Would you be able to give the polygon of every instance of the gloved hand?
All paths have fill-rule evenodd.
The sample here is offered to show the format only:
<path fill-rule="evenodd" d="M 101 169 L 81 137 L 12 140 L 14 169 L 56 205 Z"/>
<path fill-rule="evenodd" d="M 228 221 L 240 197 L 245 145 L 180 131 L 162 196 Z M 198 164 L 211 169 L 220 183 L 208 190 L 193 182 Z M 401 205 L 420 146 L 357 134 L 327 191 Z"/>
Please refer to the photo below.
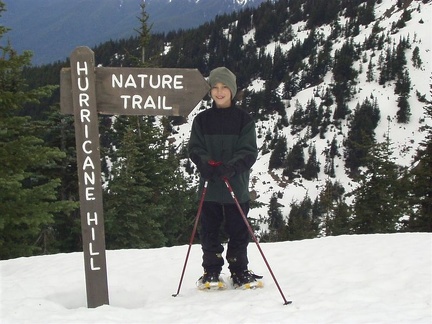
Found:
<path fill-rule="evenodd" d="M 230 178 L 234 176 L 235 174 L 235 170 L 233 166 L 225 164 L 221 164 L 215 168 L 215 175 L 220 178 Z"/>
<path fill-rule="evenodd" d="M 209 180 L 214 176 L 215 172 L 215 168 L 212 166 L 206 163 L 202 163 L 198 168 L 202 178 L 206 180 Z"/>

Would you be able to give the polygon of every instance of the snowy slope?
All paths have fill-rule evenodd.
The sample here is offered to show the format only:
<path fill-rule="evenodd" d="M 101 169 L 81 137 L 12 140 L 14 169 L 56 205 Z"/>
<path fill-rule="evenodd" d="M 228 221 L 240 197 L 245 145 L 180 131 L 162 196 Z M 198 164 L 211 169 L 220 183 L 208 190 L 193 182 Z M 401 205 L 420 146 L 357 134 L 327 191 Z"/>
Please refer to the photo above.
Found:
<path fill-rule="evenodd" d="M 384 0 L 374 8 L 376 20 L 383 33 L 391 42 L 385 44 L 383 50 L 366 51 L 367 62 L 363 63 L 362 58 L 355 63 L 356 70 L 360 72 L 360 64 L 363 72 L 359 74 L 355 97 L 349 102 L 349 107 L 352 111 L 367 98 L 376 98 L 382 116 L 375 132 L 377 142 L 384 142 L 387 132 L 392 142 L 394 151 L 394 162 L 402 166 L 410 167 L 419 144 L 425 137 L 425 133 L 418 129 L 426 124 L 432 125 L 432 121 L 424 115 L 424 103 L 419 102 L 416 96 L 416 90 L 431 102 L 430 81 L 432 74 L 432 39 L 431 35 L 432 17 L 432 2 L 424 3 L 413 0 L 406 9 L 411 11 L 411 20 L 407 21 L 405 27 L 392 32 L 392 27 L 402 16 L 403 10 L 397 8 L 394 0 Z M 309 181 L 302 179 L 291 180 L 282 176 L 282 170 L 275 170 L 268 172 L 269 161 L 271 154 L 259 154 L 257 162 L 253 167 L 251 176 L 252 180 L 250 190 L 254 190 L 258 196 L 257 202 L 268 204 L 274 192 L 279 193 L 284 197 L 277 202 L 282 203 L 281 211 L 286 217 L 289 213 L 291 203 L 302 201 L 307 194 L 313 201 L 323 189 L 327 180 L 338 181 L 349 194 L 357 185 L 347 176 L 344 166 L 343 151 L 343 142 L 349 131 L 348 121 L 344 120 L 339 128 L 330 124 L 323 140 L 318 136 L 308 141 L 308 145 L 315 145 L 321 170 L 317 180 Z M 394 93 L 394 81 L 379 86 L 378 79 L 379 74 L 378 63 L 380 54 L 385 54 L 387 49 L 397 45 L 402 38 L 409 39 L 411 46 L 405 53 L 411 84 L 411 91 L 409 101 L 411 112 L 410 122 L 406 124 L 398 124 L 396 118 L 397 108 L 397 97 Z M 307 103 L 313 98 L 319 106 L 321 99 L 313 95 L 318 89 L 319 94 L 333 83 L 332 73 L 328 72 L 321 84 L 302 90 L 286 104 L 288 121 L 294 112 L 296 103 L 300 103 L 304 109 Z M 266 46 L 267 53 L 272 54 L 277 45 L 287 52 L 298 41 L 302 42 L 308 35 L 310 31 L 306 29 L 306 22 L 299 22 L 291 27 L 295 31 L 293 40 L 287 44 L 272 42 Z M 324 172 L 325 161 L 326 157 L 324 152 L 329 146 L 334 136 L 337 140 L 341 156 L 335 158 L 335 178 L 331 179 Z M 271 115 L 268 121 L 257 122 L 257 131 L 261 129 L 264 136 L 258 138 L 258 147 L 263 148 L 266 131 L 273 132 L 280 115 Z M 176 137 L 177 143 L 187 142 L 192 122 L 199 110 L 198 105 L 188 118 L 188 123 L 177 128 L 178 133 Z M 278 131 L 279 135 L 287 138 L 289 150 L 300 139 L 305 137 L 309 129 L 305 129 L 293 136 L 290 127 Z M 372 32 L 374 22 L 366 26 L 361 26 L 360 34 L 353 38 L 354 44 L 362 45 Z M 423 64 L 421 68 L 415 68 L 411 60 L 413 50 L 417 45 L 420 50 L 420 54 Z M 268 205 L 251 210 L 249 215 L 253 218 L 267 217 Z M 371 57 L 374 65 L 374 81 L 366 82 L 367 65 Z M 247 90 L 258 91 L 264 89 L 264 82 L 258 79 L 251 82 Z M 330 25 L 325 25 L 316 30 L 326 38 L 331 32 Z M 346 39 L 341 38 L 334 42 L 331 55 L 345 43 Z M 254 37 L 254 29 L 242 37 L 245 44 Z M 348 21 L 341 16 L 338 23 L 342 26 Z M 304 148 L 305 161 L 308 157 L 308 148 Z"/>
<path fill-rule="evenodd" d="M 193 245 L 179 297 L 171 297 L 177 290 L 187 246 L 142 250 L 129 250 L 107 251 L 107 261 L 110 304 L 94 309 L 87 309 L 82 253 L 62 254 L 0 261 L 1 285 L 1 305 L 0 322 L 5 324 L 20 323 L 238 323 L 415 323 L 429 324 L 432 320 L 432 233 L 418 234 L 397 234 L 329 237 L 302 241 L 260 244 L 286 298 L 294 302 L 290 305 L 283 306 L 283 300 L 265 265 L 255 245 L 249 245 L 251 269 L 264 276 L 265 288 L 251 291 L 231 290 L 216 292 L 202 292 L 195 289 L 195 282 L 201 274 L 201 251 L 198 245 Z"/>

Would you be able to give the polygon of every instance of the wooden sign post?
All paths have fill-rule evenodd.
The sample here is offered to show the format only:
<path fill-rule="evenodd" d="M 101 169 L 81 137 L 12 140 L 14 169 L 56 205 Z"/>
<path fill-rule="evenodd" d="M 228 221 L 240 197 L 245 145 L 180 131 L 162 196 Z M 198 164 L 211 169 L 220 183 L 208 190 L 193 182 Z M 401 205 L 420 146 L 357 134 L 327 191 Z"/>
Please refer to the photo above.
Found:
<path fill-rule="evenodd" d="M 129 68 L 111 68 L 95 67 L 93 51 L 87 47 L 77 47 L 70 56 L 71 68 L 62 68 L 60 76 L 61 104 L 61 112 L 65 114 L 74 114 L 81 218 L 87 298 L 87 304 L 90 309 L 109 303 L 106 258 L 100 158 L 98 118 L 98 114 L 187 116 L 209 91 L 209 86 L 197 69 Z"/>

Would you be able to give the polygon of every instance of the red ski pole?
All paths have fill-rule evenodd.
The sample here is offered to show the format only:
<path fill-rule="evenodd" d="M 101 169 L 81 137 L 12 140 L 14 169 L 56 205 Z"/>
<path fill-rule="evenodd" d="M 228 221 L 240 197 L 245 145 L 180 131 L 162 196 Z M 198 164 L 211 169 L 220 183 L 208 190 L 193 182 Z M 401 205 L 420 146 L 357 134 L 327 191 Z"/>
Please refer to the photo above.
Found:
<path fill-rule="evenodd" d="M 287 301 L 285 297 L 269 264 L 267 260 L 253 231 L 237 199 L 229 182 L 227 178 L 223 178 L 223 179 L 241 215 L 253 239 L 256 244 L 271 275 L 283 299 L 284 303 L 284 305 L 287 305 L 292 303 L 292 301 Z"/>
<path fill-rule="evenodd" d="M 197 213 L 195 219 L 194 227 L 191 235 L 189 245 L 184 264 L 180 280 L 177 291 L 176 293 L 171 296 L 175 297 L 178 296 L 178 295 L 180 291 L 185 272 L 186 267 L 190 252 L 196 232 L 202 208 L 203 203 L 206 193 L 208 184 L 208 180 L 206 180 L 204 184 L 203 190 L 201 196 Z"/>

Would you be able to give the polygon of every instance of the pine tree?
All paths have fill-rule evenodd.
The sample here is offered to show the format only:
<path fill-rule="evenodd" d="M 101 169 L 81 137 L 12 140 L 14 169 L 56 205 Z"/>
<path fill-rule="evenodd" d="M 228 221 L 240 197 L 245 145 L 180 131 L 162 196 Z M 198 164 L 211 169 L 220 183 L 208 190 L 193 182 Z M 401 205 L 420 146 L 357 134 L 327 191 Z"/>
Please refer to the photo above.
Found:
<path fill-rule="evenodd" d="M 149 15 L 146 11 L 146 5 L 144 0 L 143 0 L 141 4 L 140 3 L 141 14 L 138 18 L 140 22 L 140 28 L 135 30 L 139 35 L 139 43 L 141 50 L 141 63 L 143 63 L 147 61 L 146 52 L 146 48 L 149 44 L 151 38 L 151 34 L 150 32 L 152 27 L 153 26 L 148 24 Z"/>
<path fill-rule="evenodd" d="M 59 200 L 64 201 L 74 202 L 75 208 L 72 210 L 59 212 L 54 215 L 54 222 L 50 227 L 51 233 L 50 252 L 71 252 L 82 251 L 82 243 L 78 193 L 79 193 L 77 170 L 75 132 L 73 124 L 74 120 L 73 115 L 65 115 L 60 112 L 60 107 L 56 105 L 46 110 L 46 112 L 41 120 L 36 121 L 38 134 L 44 134 L 44 141 L 47 146 L 52 147 L 58 147 L 62 152 L 66 153 L 66 157 L 54 168 L 50 172 L 51 177 L 60 179 L 61 183 L 57 190 Z"/>
<path fill-rule="evenodd" d="M 369 60 L 368 67 L 366 75 L 366 81 L 368 82 L 372 82 L 374 79 L 374 66 L 372 62 L 372 58 Z"/>
<path fill-rule="evenodd" d="M 413 51 L 411 61 L 412 59 L 413 66 L 416 68 L 421 68 L 421 67 L 423 63 L 419 54 L 420 51 L 418 46 L 416 46 Z"/>
<path fill-rule="evenodd" d="M 375 21 L 374 6 L 374 0 L 372 1 L 368 0 L 366 6 L 359 6 L 358 9 L 358 23 L 365 26 Z"/>
<path fill-rule="evenodd" d="M 302 171 L 302 176 L 306 179 L 308 180 L 312 180 L 318 178 L 318 175 L 320 170 L 319 163 L 317 159 L 317 155 L 315 146 L 311 146 L 309 149 L 309 156 L 303 172 Z"/>
<path fill-rule="evenodd" d="M 344 196 L 345 190 L 339 182 L 332 183 L 331 181 L 327 181 L 325 187 L 319 195 L 319 202 L 322 213 L 321 215 L 323 231 L 326 236 L 341 235 L 350 233 L 350 228 L 349 209 L 347 205 L 344 201 Z"/>
<path fill-rule="evenodd" d="M 331 143 L 330 142 L 330 146 L 326 151 L 326 164 L 324 169 L 324 173 L 333 178 L 337 175 L 335 175 L 335 170 L 334 161 L 335 157 L 339 155 L 338 148 L 338 146 L 336 136 L 334 136 L 334 137 Z"/>
<path fill-rule="evenodd" d="M 429 125 L 425 125 L 422 130 L 426 132 L 426 137 L 424 141 L 421 142 L 417 154 L 415 164 L 411 171 L 409 172 L 410 190 L 410 211 L 409 220 L 407 226 L 410 231 L 432 232 L 432 127 Z M 432 119 L 432 104 L 430 101 L 425 108 L 425 113 L 428 119 Z"/>
<path fill-rule="evenodd" d="M 344 235 L 351 234 L 352 231 L 351 226 L 351 211 L 347 204 L 342 201 L 338 201 L 333 208 L 333 212 L 334 216 L 330 223 L 330 231 L 333 236 L 340 235 Z"/>
<path fill-rule="evenodd" d="M 410 77 L 407 69 L 404 72 L 398 73 L 395 85 L 395 89 L 394 93 L 397 94 L 403 95 L 407 95 L 410 93 L 411 83 Z"/>
<path fill-rule="evenodd" d="M 358 55 L 355 50 L 353 42 L 347 42 L 342 45 L 341 49 L 335 52 L 335 60 L 333 68 L 333 76 L 336 83 L 341 84 L 347 84 L 354 81 L 357 77 L 358 73 L 353 67 L 354 60 L 358 59 Z"/>
<path fill-rule="evenodd" d="M 285 227 L 286 227 L 285 223 L 280 207 L 281 206 L 278 202 L 278 197 L 276 193 L 274 193 L 270 200 L 268 211 L 268 233 L 265 234 L 265 239 L 270 242 L 274 242 L 281 241 L 285 239 L 284 235 Z"/>
<path fill-rule="evenodd" d="M 303 147 L 301 142 L 297 142 L 299 143 L 294 144 L 293 148 L 290 150 L 287 156 L 286 162 L 286 166 L 283 172 L 283 175 L 287 176 L 291 179 L 298 177 L 300 172 L 303 171 L 305 165 Z"/>
<path fill-rule="evenodd" d="M 264 2 L 255 12 L 252 17 L 255 28 L 256 28 L 255 33 L 255 42 L 259 48 L 260 47 L 270 42 L 270 41 L 276 34 L 277 28 L 276 30 L 277 25 L 269 22 L 273 22 L 277 21 L 277 13 L 272 10 L 271 4 Z"/>
<path fill-rule="evenodd" d="M 190 217 L 193 213 L 193 192 L 187 187 L 186 182 L 178 171 L 179 161 L 175 156 L 160 129 L 154 126 L 153 123 L 143 118 L 139 124 L 139 130 L 135 127 L 137 123 L 128 118 L 121 127 L 126 127 L 116 152 L 115 160 L 111 169 L 111 175 L 106 188 L 104 208 L 106 213 L 107 248 L 139 248 L 158 247 L 182 243 L 188 241 L 184 234 L 184 229 L 189 227 L 191 223 Z"/>
<path fill-rule="evenodd" d="M 374 143 L 375 139 L 374 129 L 377 127 L 380 116 L 380 112 L 376 102 L 372 103 L 367 98 L 361 105 L 357 105 L 352 119 L 348 136 L 344 143 L 346 150 L 346 158 L 345 163 L 346 167 L 350 169 L 352 175 L 356 174 L 359 167 L 364 164 L 364 159 L 367 155 L 370 146 Z"/>
<path fill-rule="evenodd" d="M 291 128 L 292 128 L 291 134 L 293 135 L 302 130 L 305 126 L 306 125 L 305 112 L 302 106 L 299 102 L 300 101 L 296 101 L 295 108 L 295 109 L 290 119 Z"/>
<path fill-rule="evenodd" d="M 273 83 L 278 86 L 283 79 L 285 75 L 285 71 L 287 70 L 287 63 L 286 58 L 280 46 L 277 46 L 274 53 L 273 58 L 272 84 Z"/>
<path fill-rule="evenodd" d="M 396 232 L 400 226 L 400 218 L 404 216 L 406 212 L 406 206 L 407 188 L 404 182 L 399 180 L 401 174 L 392 157 L 392 149 L 388 136 L 386 142 L 380 143 L 372 146 L 365 160 L 365 165 L 366 169 L 359 177 L 359 187 L 353 191 L 354 199 L 353 214 L 353 232 L 361 234 L 384 233 L 389 233 Z"/>
<path fill-rule="evenodd" d="M 112 178 L 108 183 L 105 199 L 107 243 L 107 247 L 112 249 L 127 248 L 144 248 L 162 246 L 166 243 L 159 221 L 163 206 L 158 206 L 154 198 L 155 193 L 152 188 L 150 173 L 153 172 L 152 168 L 145 169 L 145 164 L 141 162 L 139 147 L 139 139 L 136 135 L 134 129 L 129 129 L 124 136 L 120 147 L 117 152 L 118 161 L 113 164 L 111 176 Z M 152 163 L 149 151 L 145 152 L 147 160 L 150 164 Z"/>
<path fill-rule="evenodd" d="M 295 240 L 308 239 L 317 237 L 319 230 L 319 220 L 314 217 L 313 209 L 313 205 L 310 197 L 306 196 L 299 204 L 295 203 L 291 203 L 291 209 L 289 215 L 287 227 L 287 240 Z"/>
<path fill-rule="evenodd" d="M 310 138 L 312 138 L 316 136 L 319 132 L 319 125 L 321 124 L 322 114 L 319 114 L 316 102 L 312 97 L 312 99 L 308 101 L 305 112 L 306 115 L 306 119 L 305 124 L 309 125 L 310 129 Z"/>
<path fill-rule="evenodd" d="M 34 123 L 30 117 L 22 115 L 23 108 L 26 104 L 39 102 L 42 98 L 51 96 L 54 87 L 48 86 L 31 90 L 27 90 L 22 74 L 23 67 L 30 65 L 31 53 L 27 51 L 20 55 L 8 44 L 0 46 L 0 166 L 0 259 L 34 255 L 49 252 L 50 247 L 46 245 L 55 213 L 72 208 L 71 204 L 57 200 L 57 188 L 60 183 L 60 179 L 50 177 L 52 171 L 66 155 L 58 149 L 47 147 L 38 133 Z M 0 39 L 4 37 L 8 29 L 0 25 Z M 5 4 L 0 1 L 0 16 L 5 10 Z"/>
<path fill-rule="evenodd" d="M 406 123 L 409 121 L 411 113 L 410 110 L 410 106 L 408 100 L 411 84 L 410 78 L 407 69 L 403 73 L 399 73 L 396 81 L 395 88 L 395 94 L 399 94 L 398 103 L 399 110 L 397 112 L 397 119 L 399 123 Z"/>
<path fill-rule="evenodd" d="M 194 194 L 188 187 L 179 170 L 179 161 L 167 139 L 171 125 L 167 119 L 161 119 L 163 128 L 158 125 L 155 117 L 129 116 L 117 116 L 113 124 L 109 125 L 103 142 L 112 166 L 107 171 L 105 188 L 104 207 L 106 215 L 106 235 L 108 248 L 142 248 L 166 246 L 186 242 L 185 231 L 191 224 L 190 215 L 193 215 L 193 200 Z M 150 38 L 144 2 L 141 7 L 140 48 L 146 48 Z M 139 66 L 146 66 L 149 62 L 137 61 Z"/>
<path fill-rule="evenodd" d="M 269 170 L 278 169 L 278 168 L 282 168 L 285 162 L 286 158 L 287 146 L 287 142 L 286 137 L 281 137 L 276 139 L 276 143 L 270 157 L 269 164 Z"/>
<path fill-rule="evenodd" d="M 408 123 L 411 115 L 409 102 L 408 101 L 408 96 L 406 95 L 400 95 L 397 101 L 398 103 L 397 105 L 399 109 L 397 112 L 397 119 L 398 123 Z"/>

